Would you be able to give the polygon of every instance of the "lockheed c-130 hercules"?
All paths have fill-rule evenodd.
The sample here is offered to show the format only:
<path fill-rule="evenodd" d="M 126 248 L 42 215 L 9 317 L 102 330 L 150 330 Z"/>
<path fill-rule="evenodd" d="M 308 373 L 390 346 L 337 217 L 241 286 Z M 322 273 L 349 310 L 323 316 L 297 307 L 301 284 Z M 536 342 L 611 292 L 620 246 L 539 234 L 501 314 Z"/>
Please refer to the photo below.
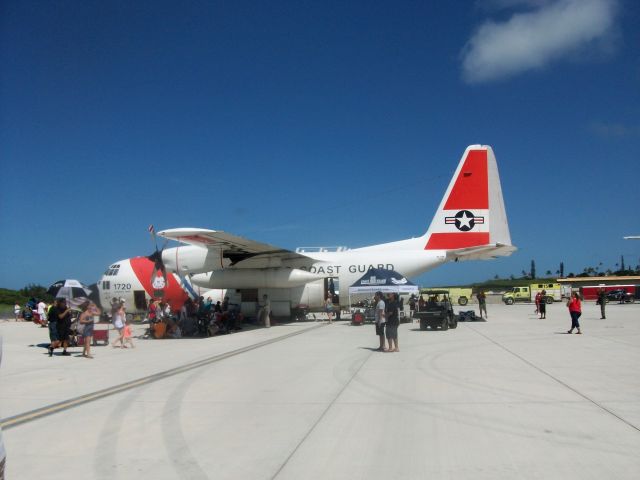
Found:
<path fill-rule="evenodd" d="M 128 292 L 105 288 L 104 280 L 109 281 L 109 286 L 124 285 L 126 290 L 143 290 L 138 294 L 149 298 L 158 292 L 176 308 L 189 296 L 214 291 L 214 301 L 229 292 L 242 297 L 241 301 L 256 301 L 268 294 L 275 316 L 287 315 L 297 308 L 320 311 L 329 292 L 342 286 L 339 302 L 342 307 L 348 305 L 348 297 L 344 292 L 370 268 L 394 269 L 407 277 L 414 277 L 448 261 L 487 259 L 509 255 L 517 249 L 512 245 L 495 155 L 490 146 L 472 145 L 466 149 L 426 233 L 419 237 L 358 248 L 301 248 L 290 250 L 251 240 L 222 231 L 197 228 L 179 228 L 160 231 L 157 235 L 184 244 L 159 251 L 149 257 L 139 257 L 118 262 L 118 273 L 102 277 L 98 285 L 103 305 L 108 297 L 121 297 Z"/>

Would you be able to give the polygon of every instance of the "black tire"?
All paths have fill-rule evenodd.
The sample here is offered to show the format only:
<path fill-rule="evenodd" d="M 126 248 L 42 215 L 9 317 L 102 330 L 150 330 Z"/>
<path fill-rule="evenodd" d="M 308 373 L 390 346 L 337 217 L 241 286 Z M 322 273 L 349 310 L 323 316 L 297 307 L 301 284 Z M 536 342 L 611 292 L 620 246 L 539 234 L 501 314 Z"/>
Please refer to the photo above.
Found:
<path fill-rule="evenodd" d="M 514 299 L 512 298 L 508 298 L 505 300 L 505 304 L 508 305 L 513 305 L 514 301 Z"/>
<path fill-rule="evenodd" d="M 447 331 L 449 327 L 449 317 L 447 316 L 446 315 L 441 324 L 441 328 L 443 331 Z"/>
<path fill-rule="evenodd" d="M 458 324 L 458 317 L 454 315 L 451 323 L 450 328 L 455 329 L 457 328 Z"/>
<path fill-rule="evenodd" d="M 425 330 L 427 329 L 427 325 L 426 322 L 420 321 L 420 330 Z"/>
<path fill-rule="evenodd" d="M 458 298 L 458 304 L 461 306 L 466 306 L 468 302 L 468 301 L 467 297 L 463 296 L 462 296 Z"/>
<path fill-rule="evenodd" d="M 545 300 L 546 304 L 553 304 L 554 300 L 553 297 L 548 296 L 544 298 L 546 299 Z"/>

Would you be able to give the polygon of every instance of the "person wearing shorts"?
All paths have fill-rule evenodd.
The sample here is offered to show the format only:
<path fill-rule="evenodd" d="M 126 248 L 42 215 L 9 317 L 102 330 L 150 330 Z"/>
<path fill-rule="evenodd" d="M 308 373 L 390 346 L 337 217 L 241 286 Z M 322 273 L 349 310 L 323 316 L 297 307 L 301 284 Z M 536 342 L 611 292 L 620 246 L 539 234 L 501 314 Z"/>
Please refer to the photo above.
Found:
<path fill-rule="evenodd" d="M 124 306 L 124 301 L 116 299 L 112 303 L 111 313 L 112 317 L 112 323 L 114 328 L 118 333 L 118 337 L 112 344 L 113 347 L 116 347 L 117 343 L 120 343 L 121 348 L 127 348 L 124 343 L 124 322 L 126 318 L 126 312 Z"/>
<path fill-rule="evenodd" d="M 398 294 L 394 293 L 389 295 L 386 304 L 386 336 L 388 344 L 388 352 L 399 352 L 398 339 L 399 315 L 399 309 Z"/>
<path fill-rule="evenodd" d="M 55 348 L 63 346 L 63 351 L 62 355 L 70 355 L 67 351 L 69 330 L 67 325 L 70 325 L 71 309 L 67 307 L 65 298 L 57 298 L 54 306 L 50 311 L 48 327 L 51 343 L 48 348 L 49 356 L 51 357 Z"/>
<path fill-rule="evenodd" d="M 93 302 L 87 301 L 81 305 L 81 313 L 78 320 L 79 324 L 82 325 L 82 335 L 84 340 L 82 357 L 92 359 L 90 348 L 94 333 L 94 322 L 93 317 L 100 314 L 101 312 Z"/>

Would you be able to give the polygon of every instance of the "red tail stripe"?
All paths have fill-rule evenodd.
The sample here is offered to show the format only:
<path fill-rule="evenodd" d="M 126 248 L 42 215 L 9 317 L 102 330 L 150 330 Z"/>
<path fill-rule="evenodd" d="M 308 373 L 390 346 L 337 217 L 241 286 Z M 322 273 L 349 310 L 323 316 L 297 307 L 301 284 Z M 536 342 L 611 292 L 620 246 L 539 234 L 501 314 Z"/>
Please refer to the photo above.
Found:
<path fill-rule="evenodd" d="M 489 244 L 490 237 L 488 232 L 462 232 L 458 233 L 432 233 L 424 250 L 446 250 L 485 245 Z"/>
<path fill-rule="evenodd" d="M 471 150 L 468 154 L 444 207 L 445 210 L 480 209 L 489 209 L 488 190 L 487 150 Z"/>

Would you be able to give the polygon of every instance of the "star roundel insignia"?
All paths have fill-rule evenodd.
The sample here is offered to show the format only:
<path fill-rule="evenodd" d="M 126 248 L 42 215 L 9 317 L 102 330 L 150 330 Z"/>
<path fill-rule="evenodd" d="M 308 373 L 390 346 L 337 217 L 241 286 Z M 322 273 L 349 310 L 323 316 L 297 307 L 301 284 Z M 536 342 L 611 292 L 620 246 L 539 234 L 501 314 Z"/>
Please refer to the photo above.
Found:
<path fill-rule="evenodd" d="M 445 224 L 455 224 L 457 229 L 464 232 L 472 230 L 476 224 L 484 224 L 484 217 L 476 216 L 471 212 L 467 210 L 462 210 L 457 212 L 455 216 L 451 217 L 445 217 Z"/>
<path fill-rule="evenodd" d="M 472 230 L 475 225 L 475 217 L 473 213 L 467 210 L 460 210 L 455 216 L 455 224 L 457 229 L 461 231 L 468 231 Z"/>

